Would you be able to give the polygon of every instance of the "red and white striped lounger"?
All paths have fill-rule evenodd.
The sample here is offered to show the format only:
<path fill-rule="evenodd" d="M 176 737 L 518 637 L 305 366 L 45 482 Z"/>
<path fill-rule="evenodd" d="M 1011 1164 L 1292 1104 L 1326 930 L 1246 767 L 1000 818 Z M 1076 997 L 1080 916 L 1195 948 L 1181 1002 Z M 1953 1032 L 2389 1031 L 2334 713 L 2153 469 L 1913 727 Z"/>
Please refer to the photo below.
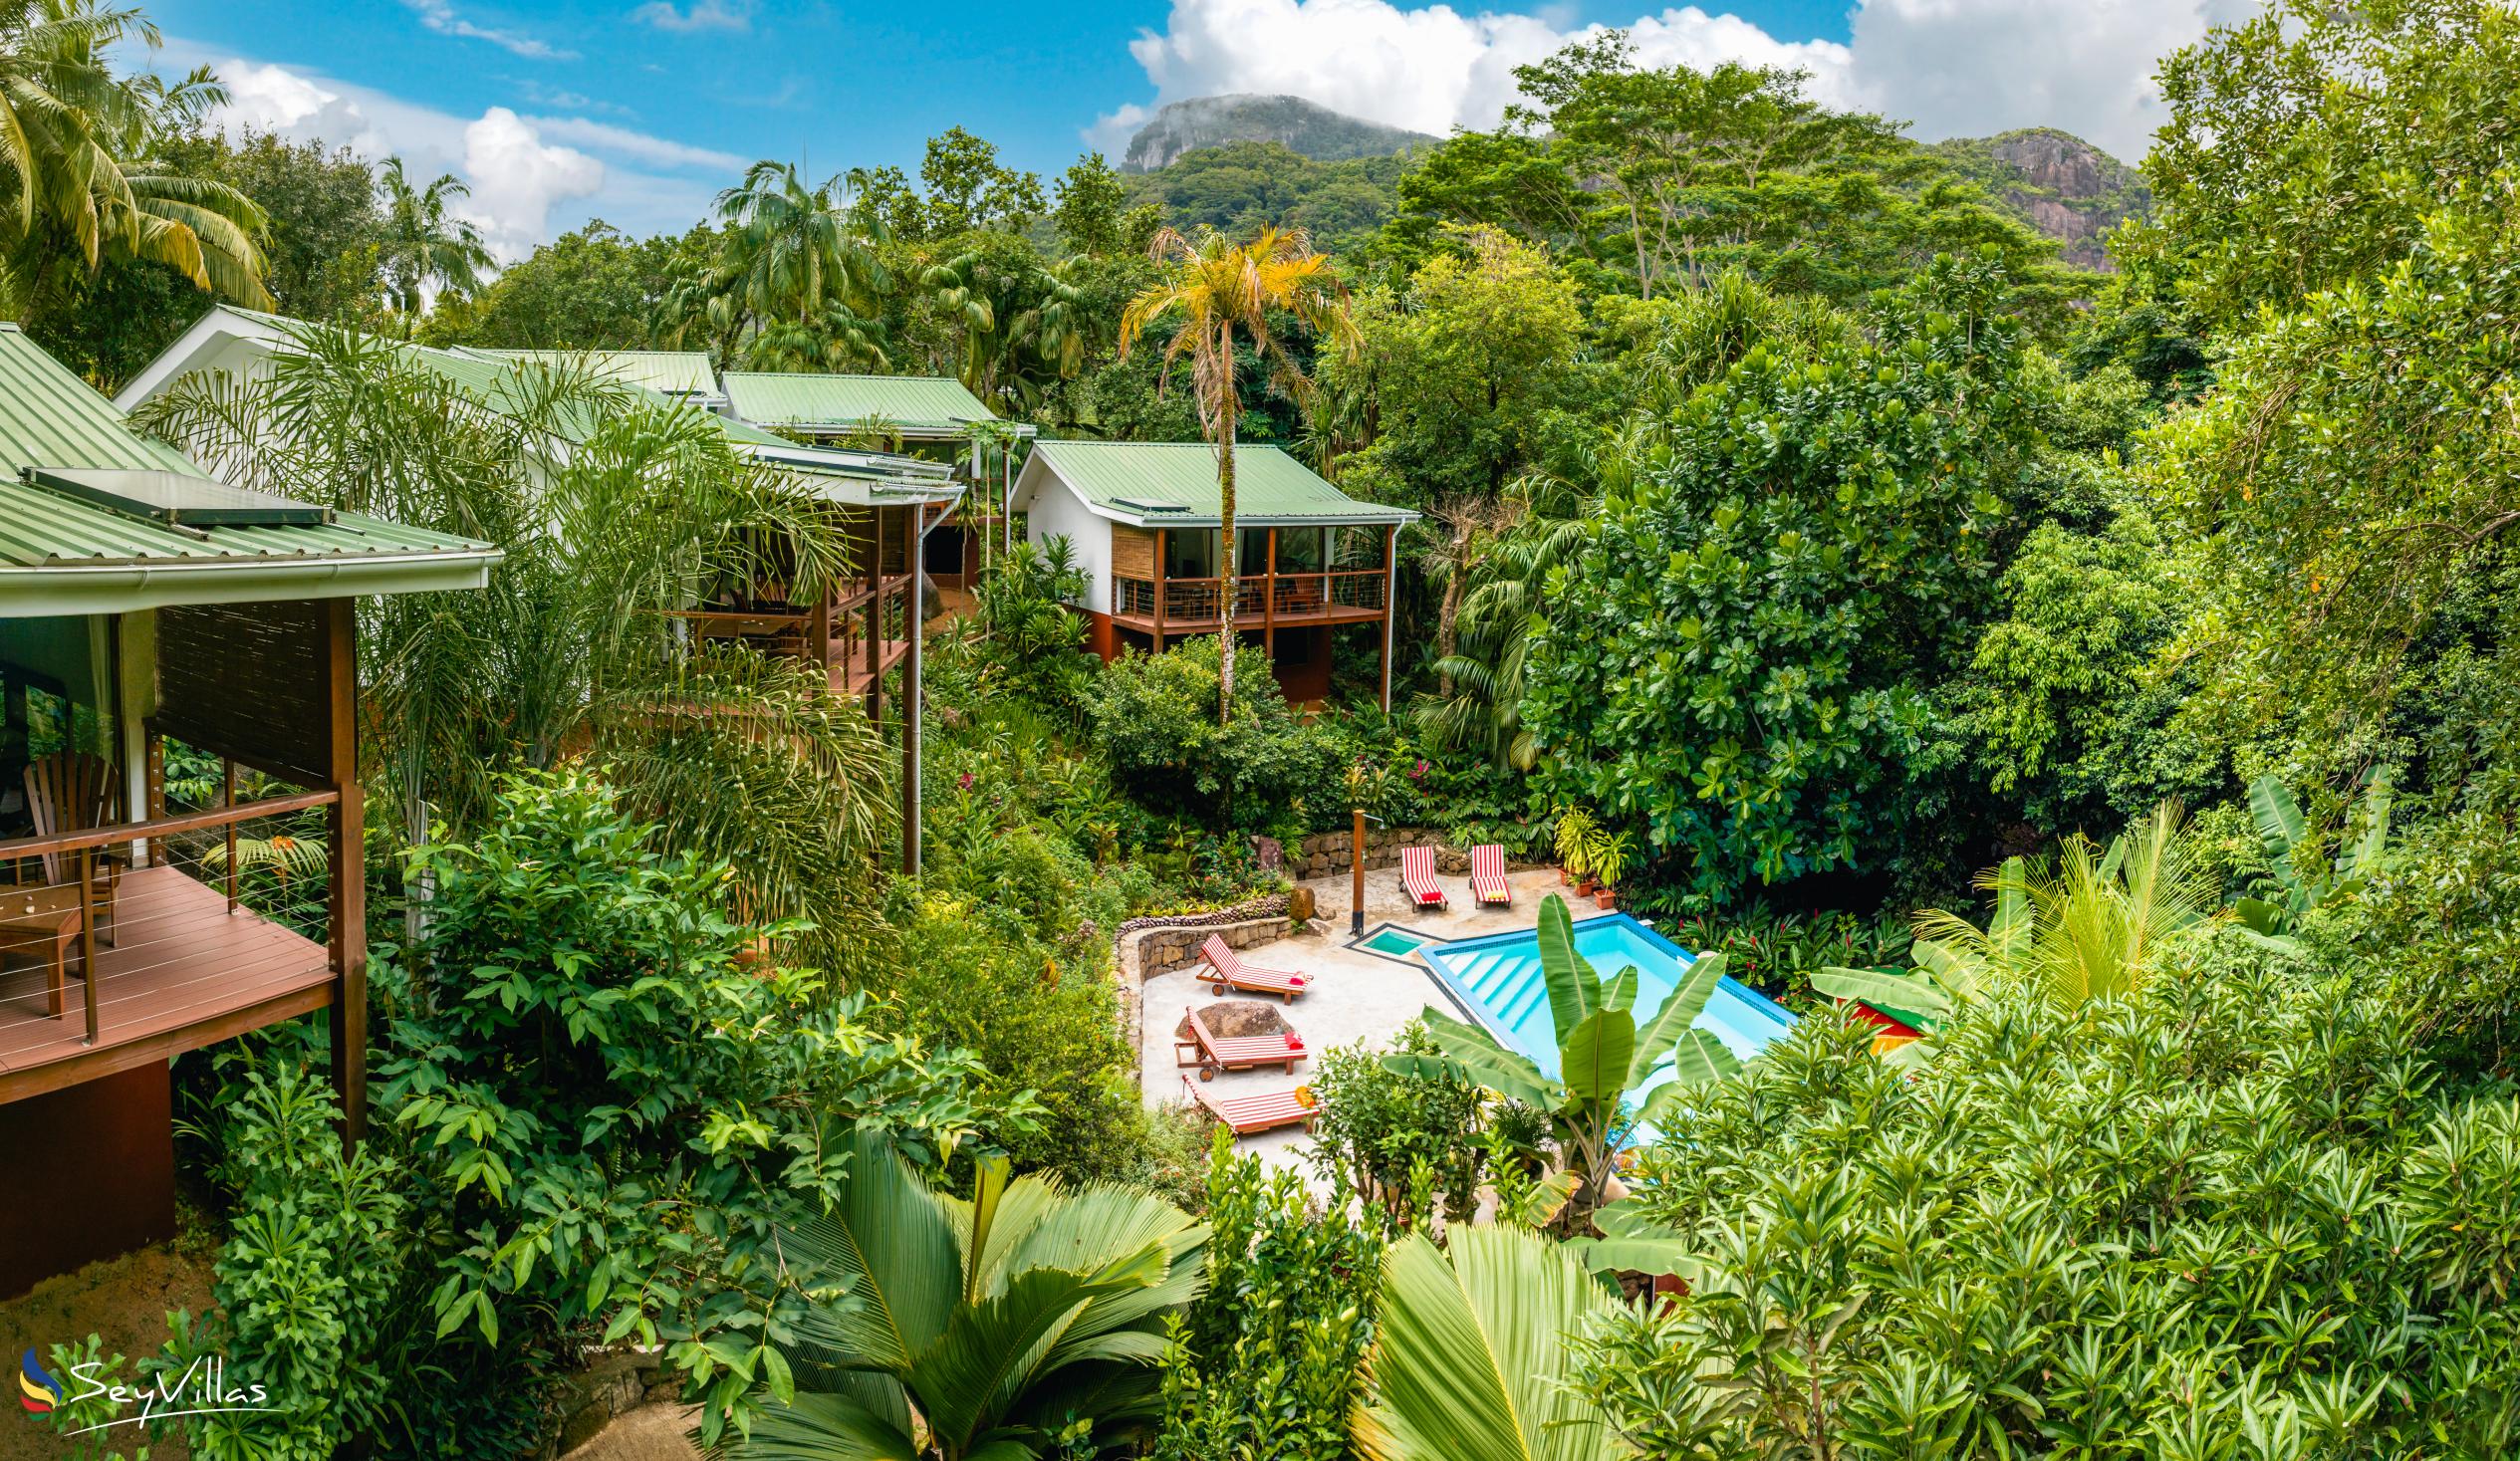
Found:
<path fill-rule="evenodd" d="M 1244 1071 L 1266 1066 L 1279 1066 L 1289 1075 L 1308 1056 L 1300 1035 L 1293 1031 L 1260 1036 L 1220 1038 L 1211 1033 L 1196 1008 L 1186 1010 L 1190 1036 L 1186 1039 L 1175 1038 L 1177 1069 L 1198 1068 L 1200 1081 L 1210 1080 L 1220 1071 Z"/>
<path fill-rule="evenodd" d="M 1229 990 L 1279 994 L 1289 1003 L 1310 986 L 1311 976 L 1298 972 L 1278 970 L 1244 964 L 1233 949 L 1218 936 L 1210 934 L 1201 945 L 1200 956 L 1205 966 L 1196 975 L 1199 980 L 1217 985 L 1220 993 Z"/>
<path fill-rule="evenodd" d="M 1193 1099 L 1238 1136 L 1296 1124 L 1311 1125 L 1316 1115 L 1315 1108 L 1303 1102 L 1293 1090 L 1239 1096 L 1215 1096 L 1184 1076 L 1183 1083 Z"/>
<path fill-rule="evenodd" d="M 1469 879 L 1475 902 L 1483 905 L 1491 903 L 1511 905 L 1511 891 L 1506 874 L 1504 854 L 1500 845 L 1480 845 L 1471 849 Z"/>
<path fill-rule="evenodd" d="M 1420 908 L 1439 908 L 1448 906 L 1446 897 L 1435 877 L 1432 848 L 1402 848 L 1399 858 L 1400 873 L 1403 887 L 1413 905 Z"/>

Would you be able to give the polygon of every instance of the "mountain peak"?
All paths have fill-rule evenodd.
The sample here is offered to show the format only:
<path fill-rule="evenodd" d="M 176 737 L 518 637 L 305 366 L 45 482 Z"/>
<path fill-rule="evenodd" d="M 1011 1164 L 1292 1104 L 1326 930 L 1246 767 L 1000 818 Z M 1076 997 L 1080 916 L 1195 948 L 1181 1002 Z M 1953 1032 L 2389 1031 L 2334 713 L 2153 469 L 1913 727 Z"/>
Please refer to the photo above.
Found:
<path fill-rule="evenodd" d="M 1131 139 L 1121 167 L 1126 172 L 1146 172 L 1161 168 L 1185 152 L 1235 141 L 1274 141 L 1318 162 L 1393 153 L 1438 139 L 1427 134 L 1351 117 L 1294 96 L 1231 94 L 1168 103 Z"/>

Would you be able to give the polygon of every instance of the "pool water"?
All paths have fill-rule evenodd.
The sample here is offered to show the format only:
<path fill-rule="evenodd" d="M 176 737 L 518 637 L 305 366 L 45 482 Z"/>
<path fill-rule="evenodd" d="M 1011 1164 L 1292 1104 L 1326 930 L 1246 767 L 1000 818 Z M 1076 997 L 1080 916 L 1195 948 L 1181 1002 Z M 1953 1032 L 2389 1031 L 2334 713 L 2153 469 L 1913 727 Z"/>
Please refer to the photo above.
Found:
<path fill-rule="evenodd" d="M 1551 1079 L 1559 1076 L 1559 1055 L 1535 929 L 1425 947 L 1418 952 L 1479 1015 L 1481 1023 L 1505 1044 L 1530 1057 Z M 1583 920 L 1574 925 L 1575 948 L 1608 983 L 1623 969 L 1637 969 L 1638 989 L 1634 1008 L 1639 1023 L 1650 1017 L 1675 986 L 1694 956 L 1625 913 Z M 1750 1060 L 1788 1032 L 1795 1017 L 1758 992 L 1725 975 L 1693 1025 L 1711 1033 L 1737 1057 Z M 1668 1080 L 1666 1075 L 1648 1083 L 1638 1094 Z"/>
<path fill-rule="evenodd" d="M 1386 927 L 1364 940 L 1361 946 L 1367 950 L 1394 957 L 1405 957 L 1431 941 L 1428 936 L 1398 927 Z"/>

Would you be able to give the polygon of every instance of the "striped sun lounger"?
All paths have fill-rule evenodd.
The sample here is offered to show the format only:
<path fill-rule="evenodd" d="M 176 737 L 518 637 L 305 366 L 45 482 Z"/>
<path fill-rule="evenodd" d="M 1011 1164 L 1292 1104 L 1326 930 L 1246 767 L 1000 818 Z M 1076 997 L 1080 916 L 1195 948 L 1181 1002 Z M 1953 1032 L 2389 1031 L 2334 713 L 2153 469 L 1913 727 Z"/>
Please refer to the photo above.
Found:
<path fill-rule="evenodd" d="M 1215 1096 L 1184 1076 L 1183 1085 L 1194 1100 L 1237 1135 L 1251 1134 L 1287 1125 L 1312 1124 L 1317 1112 L 1292 1090 L 1239 1096 Z"/>
<path fill-rule="evenodd" d="M 1471 849 L 1469 878 L 1475 901 L 1482 905 L 1491 903 L 1511 905 L 1511 891 L 1506 874 L 1504 854 L 1500 845 L 1480 845 Z"/>
<path fill-rule="evenodd" d="M 1403 887 L 1413 905 L 1420 908 L 1438 908 L 1448 906 L 1447 900 L 1435 876 L 1432 848 L 1402 848 L 1399 858 L 1400 874 Z"/>
<path fill-rule="evenodd" d="M 1289 1003 L 1311 984 L 1311 976 L 1298 972 L 1278 970 L 1244 964 L 1233 949 L 1218 936 L 1211 935 L 1201 944 L 1200 957 L 1205 966 L 1196 974 L 1198 979 L 1218 986 L 1220 993 L 1229 990 L 1279 994 Z"/>
<path fill-rule="evenodd" d="M 1260 1036 L 1218 1038 L 1211 1033 L 1196 1008 L 1186 1010 L 1189 1038 L 1175 1040 L 1177 1068 L 1197 1068 L 1202 1081 L 1210 1080 L 1220 1071 L 1242 1071 L 1267 1066 L 1281 1066 L 1289 1076 L 1308 1055 L 1300 1036 L 1292 1031 Z"/>

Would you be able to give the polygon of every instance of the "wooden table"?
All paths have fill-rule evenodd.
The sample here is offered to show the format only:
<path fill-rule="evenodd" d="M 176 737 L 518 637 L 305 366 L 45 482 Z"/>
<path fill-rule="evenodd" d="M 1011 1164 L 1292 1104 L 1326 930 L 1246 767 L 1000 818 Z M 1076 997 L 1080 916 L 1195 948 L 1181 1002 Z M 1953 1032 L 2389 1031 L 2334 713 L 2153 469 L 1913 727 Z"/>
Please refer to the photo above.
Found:
<path fill-rule="evenodd" d="M 70 885 L 35 887 L 0 887 L 0 956 L 30 951 L 47 954 L 50 970 L 48 993 L 49 1014 L 58 1019 L 64 1012 L 68 955 L 73 941 L 84 931 L 80 886 Z"/>

